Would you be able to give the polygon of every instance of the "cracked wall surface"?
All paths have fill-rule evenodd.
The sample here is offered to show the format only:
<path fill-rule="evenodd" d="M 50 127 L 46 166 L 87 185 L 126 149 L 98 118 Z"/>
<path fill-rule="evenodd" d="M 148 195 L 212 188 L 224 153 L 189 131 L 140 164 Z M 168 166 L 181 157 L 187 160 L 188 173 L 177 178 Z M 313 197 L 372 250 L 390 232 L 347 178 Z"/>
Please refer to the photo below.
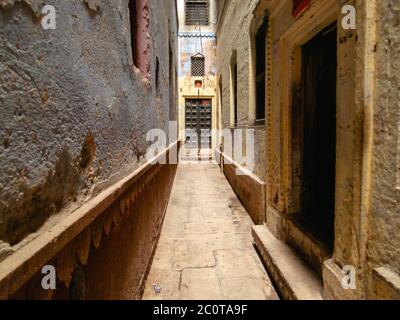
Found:
<path fill-rule="evenodd" d="M 174 1 L 149 0 L 149 7 L 150 77 L 146 76 L 133 66 L 130 33 L 128 0 L 110 1 L 53 1 L 56 11 L 57 30 L 43 30 L 40 23 L 41 1 L 23 1 L 1 0 L 0 5 L 0 163 L 2 170 L 0 176 L 0 244 L 0 256 L 9 254 L 13 246 L 33 232 L 37 231 L 52 216 L 72 210 L 139 166 L 143 162 L 147 146 L 146 137 L 147 131 L 154 128 L 161 128 L 167 131 L 169 118 L 169 89 L 168 68 L 169 38 L 172 48 L 176 48 L 177 21 Z M 155 89 L 155 65 L 156 57 L 160 60 L 159 89 Z"/>

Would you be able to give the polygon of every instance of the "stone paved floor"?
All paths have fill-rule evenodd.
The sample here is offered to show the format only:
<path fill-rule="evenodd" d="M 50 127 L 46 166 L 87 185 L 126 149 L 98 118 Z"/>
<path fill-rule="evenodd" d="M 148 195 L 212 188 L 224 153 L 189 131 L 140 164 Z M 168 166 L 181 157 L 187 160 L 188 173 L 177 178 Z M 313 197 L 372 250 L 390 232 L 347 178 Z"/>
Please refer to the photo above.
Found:
<path fill-rule="evenodd" d="M 152 266 L 147 280 L 143 299 L 182 299 L 186 300 L 243 299 L 278 299 L 277 295 L 252 244 L 251 233 L 251 220 L 227 181 L 216 165 L 208 164 L 181 164 L 178 169 L 172 192 L 161 235 Z M 161 289 L 160 293 L 154 292 L 153 283 Z"/>

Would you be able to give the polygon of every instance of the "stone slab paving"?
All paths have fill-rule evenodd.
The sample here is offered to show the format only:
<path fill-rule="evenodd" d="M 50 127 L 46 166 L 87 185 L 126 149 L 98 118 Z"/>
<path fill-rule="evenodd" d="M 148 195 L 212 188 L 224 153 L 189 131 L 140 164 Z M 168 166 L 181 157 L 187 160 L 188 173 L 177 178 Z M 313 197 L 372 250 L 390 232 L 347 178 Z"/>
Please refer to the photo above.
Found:
<path fill-rule="evenodd" d="M 252 222 L 249 216 L 237 198 L 231 187 L 217 165 L 209 164 L 181 164 L 178 169 L 160 238 L 151 269 L 147 280 L 143 299 L 170 300 L 214 300 L 218 299 L 239 300 L 253 299 L 257 300 L 278 299 L 276 292 L 252 244 L 251 228 Z M 154 289 L 153 284 L 160 288 L 160 292 Z"/>

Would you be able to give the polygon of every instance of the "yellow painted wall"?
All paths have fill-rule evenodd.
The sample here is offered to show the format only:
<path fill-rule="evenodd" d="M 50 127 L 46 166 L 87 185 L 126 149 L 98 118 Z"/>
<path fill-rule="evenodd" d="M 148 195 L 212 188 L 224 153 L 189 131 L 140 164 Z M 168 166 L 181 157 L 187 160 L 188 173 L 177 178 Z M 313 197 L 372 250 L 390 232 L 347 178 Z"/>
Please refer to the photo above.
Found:
<path fill-rule="evenodd" d="M 185 141 L 185 103 L 186 99 L 212 99 L 212 129 L 217 129 L 217 114 L 216 91 L 216 80 L 215 76 L 197 77 L 186 76 L 179 79 L 179 133 L 179 137 L 181 141 Z M 197 79 L 203 81 L 203 89 L 195 88 L 194 84 Z M 216 140 L 213 136 L 212 143 L 212 148 L 215 148 L 216 144 Z"/>

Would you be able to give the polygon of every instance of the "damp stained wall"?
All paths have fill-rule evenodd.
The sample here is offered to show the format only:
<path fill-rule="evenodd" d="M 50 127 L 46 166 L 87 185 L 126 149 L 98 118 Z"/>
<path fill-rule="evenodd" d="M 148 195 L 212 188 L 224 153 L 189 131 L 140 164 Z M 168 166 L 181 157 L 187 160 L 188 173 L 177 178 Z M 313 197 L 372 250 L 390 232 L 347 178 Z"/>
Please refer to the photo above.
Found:
<path fill-rule="evenodd" d="M 133 65 L 128 6 L 128 0 L 108 1 L 66 1 L 56 0 L 52 2 L 56 9 L 56 30 L 44 30 L 41 26 L 40 13 L 43 1 L 0 1 L 0 165 L 2 169 L 0 175 L 0 261 L 9 255 L 37 232 L 42 232 L 53 219 L 59 219 L 139 166 L 143 161 L 147 146 L 146 135 L 149 129 L 160 128 L 167 130 L 169 118 L 169 45 L 173 50 L 173 61 L 177 61 L 177 23 L 175 2 L 171 0 L 166 1 L 148 0 L 148 34 L 144 35 L 149 40 L 149 74 L 142 73 Z M 155 64 L 158 57 L 160 67 L 156 80 Z"/>
<path fill-rule="evenodd" d="M 375 46 L 376 56 L 373 119 L 372 145 L 371 200 L 368 222 L 367 269 L 369 274 L 376 268 L 383 267 L 398 275 L 392 278 L 398 289 L 400 288 L 400 201 L 400 182 L 398 173 L 400 169 L 400 82 L 400 26 L 399 22 L 400 12 L 400 2 L 392 0 L 387 1 L 377 1 L 376 11 L 379 18 L 376 23 L 377 37 Z M 378 290 L 368 294 L 394 299 L 399 297 L 387 295 L 389 286 L 385 285 Z M 376 289 L 372 279 L 369 283 L 369 290 Z"/>
<path fill-rule="evenodd" d="M 215 33 L 202 33 L 202 41 L 200 41 L 200 32 L 191 32 L 193 33 L 183 32 L 179 32 L 179 55 L 180 59 L 179 64 L 179 77 L 191 77 L 191 57 L 196 54 L 201 53 L 205 56 L 205 75 L 208 77 L 215 77 L 216 73 L 216 38 Z"/>

